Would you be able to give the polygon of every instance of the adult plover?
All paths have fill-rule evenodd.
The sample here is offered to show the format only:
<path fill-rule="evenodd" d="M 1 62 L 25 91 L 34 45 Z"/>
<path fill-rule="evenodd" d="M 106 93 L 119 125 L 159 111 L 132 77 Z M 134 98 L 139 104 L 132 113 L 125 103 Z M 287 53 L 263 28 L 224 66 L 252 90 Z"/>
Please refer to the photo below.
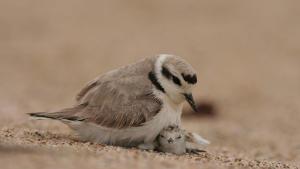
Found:
<path fill-rule="evenodd" d="M 195 103 L 192 94 L 192 90 L 197 82 L 196 72 L 190 64 L 178 56 L 166 54 L 161 54 L 156 56 L 146 58 L 141 60 L 136 63 L 119 68 L 103 74 L 90 82 L 80 91 L 76 98 L 77 102 L 72 107 L 53 112 L 48 112 L 28 113 L 32 117 L 53 119 L 62 121 L 66 124 L 78 134 L 82 140 L 105 144 L 125 146 L 135 146 L 140 144 L 153 142 L 162 129 L 170 125 L 175 125 L 180 126 L 183 103 L 187 101 L 196 112 Z"/>

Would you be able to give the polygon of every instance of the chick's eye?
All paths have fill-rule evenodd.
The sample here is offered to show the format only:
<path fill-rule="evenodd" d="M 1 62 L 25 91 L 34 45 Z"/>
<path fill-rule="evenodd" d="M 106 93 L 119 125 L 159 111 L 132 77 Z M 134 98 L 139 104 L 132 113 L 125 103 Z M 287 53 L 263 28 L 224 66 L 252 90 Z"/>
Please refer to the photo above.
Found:
<path fill-rule="evenodd" d="M 177 139 L 181 139 L 183 137 L 179 136 L 178 135 Z"/>
<path fill-rule="evenodd" d="M 164 136 L 163 135 L 159 135 L 159 137 L 164 138 Z"/>

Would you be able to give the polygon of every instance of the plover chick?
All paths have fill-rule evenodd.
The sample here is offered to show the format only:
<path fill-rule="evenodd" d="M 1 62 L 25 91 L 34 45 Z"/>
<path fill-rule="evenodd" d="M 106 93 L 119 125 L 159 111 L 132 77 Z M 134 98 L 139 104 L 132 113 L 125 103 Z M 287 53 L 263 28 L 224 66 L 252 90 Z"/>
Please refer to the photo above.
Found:
<path fill-rule="evenodd" d="M 175 125 L 171 125 L 161 130 L 154 143 L 150 144 L 140 144 L 137 148 L 144 150 L 156 150 L 160 152 L 171 153 L 175 154 L 180 155 L 187 153 L 192 153 L 197 154 L 200 152 L 206 152 L 203 150 L 201 150 L 191 144 L 206 145 L 210 143 L 199 135 L 195 133 L 187 132 L 187 131 L 180 128 L 179 126 Z"/>
<path fill-rule="evenodd" d="M 186 147 L 185 132 L 177 126 L 168 126 L 168 127 L 163 129 L 159 134 L 157 138 L 157 150 L 163 152 L 171 153 L 179 155 L 186 153 Z"/>

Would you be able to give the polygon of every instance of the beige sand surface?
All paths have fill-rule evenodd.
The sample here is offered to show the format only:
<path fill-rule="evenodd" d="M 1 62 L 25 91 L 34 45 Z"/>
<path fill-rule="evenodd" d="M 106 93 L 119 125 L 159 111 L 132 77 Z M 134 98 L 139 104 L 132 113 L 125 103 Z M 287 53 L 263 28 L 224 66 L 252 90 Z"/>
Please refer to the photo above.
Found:
<path fill-rule="evenodd" d="M 289 0 L 255 0 L 247 1 L 225 0 L 209 0 L 205 1 L 189 0 L 114 1 L 110 0 L 96 1 L 61 0 L 45 1 L 26 0 L 22 1 L 10 0 L 0 0 L 0 165 L 0 169 L 27 168 L 154 168 L 300 168 L 300 18 L 300 2 Z M 206 154 L 177 156 L 95 144 L 77 142 L 66 126 L 58 122 L 50 121 L 32 121 L 26 116 L 26 112 L 57 110 L 73 104 L 75 95 L 84 84 L 99 74 L 120 66 L 157 53 L 172 53 L 182 56 L 192 64 L 198 72 L 199 82 L 194 93 L 200 104 L 207 102 L 213 105 L 217 115 L 204 117 L 188 113 L 188 107 L 183 117 L 183 125 L 186 129 L 197 132 L 212 142 L 206 149 Z"/>

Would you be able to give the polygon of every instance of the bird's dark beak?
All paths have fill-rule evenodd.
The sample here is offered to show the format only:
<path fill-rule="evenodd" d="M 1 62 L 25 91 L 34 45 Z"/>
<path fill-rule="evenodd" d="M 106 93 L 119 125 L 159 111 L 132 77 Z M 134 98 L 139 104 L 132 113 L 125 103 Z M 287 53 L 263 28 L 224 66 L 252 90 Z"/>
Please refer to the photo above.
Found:
<path fill-rule="evenodd" d="M 190 94 L 184 93 L 185 98 L 186 100 L 195 112 L 197 112 L 197 108 L 192 94 Z"/>

